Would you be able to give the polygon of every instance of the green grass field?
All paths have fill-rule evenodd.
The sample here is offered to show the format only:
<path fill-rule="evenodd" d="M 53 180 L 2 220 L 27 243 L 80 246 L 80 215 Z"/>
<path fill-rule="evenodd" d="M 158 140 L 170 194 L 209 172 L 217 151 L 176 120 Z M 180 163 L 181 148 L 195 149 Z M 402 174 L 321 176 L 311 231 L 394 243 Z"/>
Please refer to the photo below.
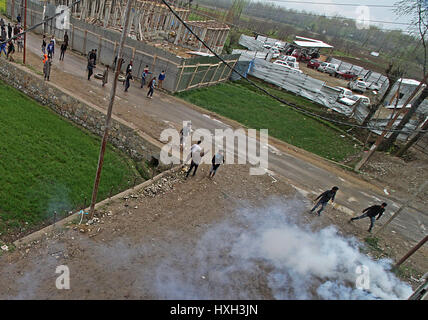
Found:
<path fill-rule="evenodd" d="M 100 144 L 99 138 L 82 130 L 66 121 L 46 107 L 40 105 L 15 89 L 0 82 L 0 233 L 15 230 L 19 227 L 36 225 L 52 218 L 54 210 L 58 211 L 58 218 L 67 211 L 83 206 L 85 197 L 90 201 L 97 163 Z M 129 187 L 128 180 L 133 181 L 134 177 L 140 177 L 134 167 L 134 162 L 108 145 L 106 153 L 99 191 L 98 200 L 107 198 L 113 186 L 115 194 Z"/>
<path fill-rule="evenodd" d="M 306 150 L 328 159 L 336 161 L 341 161 L 348 156 L 354 154 L 359 151 L 351 139 L 347 137 L 340 137 L 344 134 L 339 129 L 335 129 L 333 125 L 324 123 L 295 111 L 290 108 L 263 94 L 255 91 L 242 81 L 229 82 L 211 87 L 198 89 L 180 93 L 177 96 L 201 107 L 237 121 L 249 128 L 258 129 L 269 129 L 269 135 Z M 320 108 L 306 100 L 307 108 Z M 293 96 L 295 103 L 302 103 L 301 98 Z M 288 93 L 282 93 L 282 98 L 292 98 Z"/>

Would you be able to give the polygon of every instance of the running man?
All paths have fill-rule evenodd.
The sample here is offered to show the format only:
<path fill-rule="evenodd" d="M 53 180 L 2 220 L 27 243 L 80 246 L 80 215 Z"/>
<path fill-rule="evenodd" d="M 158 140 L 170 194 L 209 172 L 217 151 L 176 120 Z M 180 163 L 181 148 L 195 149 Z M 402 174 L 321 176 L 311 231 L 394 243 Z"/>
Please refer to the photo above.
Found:
<path fill-rule="evenodd" d="M 317 207 L 321 205 L 321 207 L 317 213 L 319 217 L 321 213 L 325 208 L 327 204 L 330 200 L 333 202 L 337 191 L 339 188 L 336 186 L 329 190 L 328 190 L 319 195 L 315 200 L 316 202 L 319 198 L 320 199 L 316 205 L 311 209 L 311 212 L 315 212 L 313 211 L 316 210 Z"/>
<path fill-rule="evenodd" d="M 363 210 L 363 215 L 353 218 L 350 219 L 349 222 L 354 222 L 352 221 L 362 219 L 368 217 L 369 217 L 371 221 L 370 228 L 369 226 L 368 232 L 372 233 L 371 232 L 373 228 L 376 219 L 378 221 L 383 214 L 387 205 L 385 202 L 380 205 L 374 205 Z M 375 217 L 378 216 L 377 218 Z"/>
<path fill-rule="evenodd" d="M 212 161 L 212 166 L 209 173 L 209 178 L 211 179 L 215 176 L 216 172 L 220 165 L 224 163 L 225 161 L 224 155 L 223 154 L 223 150 L 220 150 L 213 156 Z"/>

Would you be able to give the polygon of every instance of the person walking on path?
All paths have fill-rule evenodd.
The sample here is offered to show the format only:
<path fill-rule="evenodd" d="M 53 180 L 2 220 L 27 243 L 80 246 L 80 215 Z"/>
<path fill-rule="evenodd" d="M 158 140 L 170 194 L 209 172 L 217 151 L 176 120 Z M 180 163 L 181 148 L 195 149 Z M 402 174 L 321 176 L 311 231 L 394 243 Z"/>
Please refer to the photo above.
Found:
<path fill-rule="evenodd" d="M 64 42 L 68 48 L 69 37 L 67 33 L 67 31 L 65 31 L 64 38 L 63 37 Z"/>
<path fill-rule="evenodd" d="M 12 38 L 12 33 L 13 29 L 11 25 L 10 24 L 9 22 L 7 27 L 8 29 L 8 39 Z"/>
<path fill-rule="evenodd" d="M 43 35 L 41 48 L 44 55 L 46 53 L 46 49 L 47 45 L 46 41 L 46 37 L 47 36 Z"/>
<path fill-rule="evenodd" d="M 21 23 L 21 17 L 19 13 L 18 13 L 17 17 L 17 21 L 20 25 Z"/>
<path fill-rule="evenodd" d="M 50 81 L 50 77 L 51 65 L 52 62 L 50 57 L 46 54 L 44 56 L 44 61 L 43 59 L 44 65 L 43 70 L 44 76 L 44 80 Z"/>
<path fill-rule="evenodd" d="M 188 121 L 186 126 L 183 127 L 180 131 L 180 151 L 183 151 L 186 143 L 187 137 L 189 137 L 193 131 L 191 127 L 192 125 L 191 121 Z"/>
<path fill-rule="evenodd" d="M 123 91 L 127 92 L 129 87 L 130 87 L 130 80 L 132 80 L 133 79 L 132 74 L 131 72 L 128 72 L 126 76 L 125 85 L 125 90 Z"/>
<path fill-rule="evenodd" d="M 102 81 L 102 86 L 104 87 L 105 85 L 108 81 L 109 66 L 107 65 L 105 70 L 104 71 Z"/>
<path fill-rule="evenodd" d="M 191 151 L 189 156 L 191 157 L 191 164 L 189 169 L 186 174 L 186 177 L 187 179 L 192 169 L 194 168 L 193 176 L 195 176 L 197 169 L 199 165 L 204 154 L 203 155 L 203 151 L 200 146 L 201 142 L 201 140 L 200 139 L 197 143 L 192 146 L 190 151 Z M 188 161 L 187 159 L 186 163 Z"/>
<path fill-rule="evenodd" d="M 221 164 L 224 164 L 225 160 L 222 149 L 213 156 L 212 161 L 212 166 L 209 173 L 209 178 L 211 179 L 215 176 L 216 172 Z"/>
<path fill-rule="evenodd" d="M 48 57 L 53 58 L 54 54 L 54 42 L 55 41 L 51 40 L 47 47 L 47 51 Z"/>
<path fill-rule="evenodd" d="M 63 60 L 62 61 L 64 60 L 64 56 L 67 49 L 67 43 L 65 42 L 64 41 L 61 45 L 60 49 L 61 51 L 59 60 Z"/>
<path fill-rule="evenodd" d="M 93 73 L 93 69 L 95 68 L 94 64 L 94 60 L 93 59 L 89 59 L 91 60 L 88 60 L 87 71 L 88 69 L 88 81 L 90 81 L 90 79 Z"/>
<path fill-rule="evenodd" d="M 165 76 L 165 71 L 162 71 L 158 78 L 159 82 L 158 88 L 161 89 L 163 89 L 163 81 L 165 80 L 166 74 Z"/>
<path fill-rule="evenodd" d="M 154 78 L 156 77 L 152 78 L 148 85 L 149 89 L 148 93 L 147 94 L 147 98 L 152 98 L 154 91 L 154 89 L 156 85 L 156 78 Z"/>
<path fill-rule="evenodd" d="M 149 74 L 151 74 L 151 72 L 149 72 L 149 69 L 147 64 L 143 70 L 141 80 L 142 78 L 141 83 L 141 88 L 143 88 L 146 84 L 146 79 Z"/>
<path fill-rule="evenodd" d="M 0 37 L 0 42 L 4 42 L 6 39 L 6 33 L 4 29 L 4 27 L 1 28 Z M 6 56 L 7 59 L 6 45 L 8 44 L 4 43 L 0 45 L 0 55 L 1 57 L 1 53 L 4 52 Z"/>
<path fill-rule="evenodd" d="M 9 41 L 8 44 L 7 58 L 10 59 L 8 60 L 14 62 L 13 54 L 15 53 L 15 45 L 14 47 L 13 41 Z"/>
<path fill-rule="evenodd" d="M 22 52 L 23 50 L 23 35 L 19 35 L 17 38 L 17 40 L 18 52 Z M 23 31 L 21 27 L 18 32 L 21 33 Z"/>
<path fill-rule="evenodd" d="M 363 210 L 362 212 L 363 214 L 357 217 L 352 218 L 348 221 L 351 222 L 368 217 L 369 217 L 371 221 L 370 226 L 368 230 L 371 233 L 372 230 L 376 219 L 378 221 L 383 214 L 387 205 L 385 202 L 380 205 L 374 205 Z M 375 217 L 378 216 L 377 218 Z"/>
<path fill-rule="evenodd" d="M 325 208 L 329 200 L 330 202 L 330 199 L 333 203 L 335 198 L 336 193 L 339 188 L 336 186 L 335 186 L 330 190 L 328 190 L 319 195 L 315 200 L 316 202 L 319 198 L 319 200 L 315 206 L 311 209 L 311 212 L 315 212 L 313 211 L 316 210 L 317 207 L 321 205 L 321 207 L 317 213 L 319 217 L 321 213 Z"/>

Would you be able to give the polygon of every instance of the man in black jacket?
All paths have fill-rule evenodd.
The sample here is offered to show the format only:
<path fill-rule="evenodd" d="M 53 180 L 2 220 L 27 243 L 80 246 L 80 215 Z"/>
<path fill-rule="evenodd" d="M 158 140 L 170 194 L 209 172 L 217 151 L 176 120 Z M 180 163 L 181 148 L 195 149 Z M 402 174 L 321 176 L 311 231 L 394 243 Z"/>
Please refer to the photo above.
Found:
<path fill-rule="evenodd" d="M 315 201 L 319 199 L 320 199 L 316 205 L 311 209 L 311 212 L 313 212 L 317 207 L 321 205 L 321 207 L 318 212 L 318 216 L 319 216 L 326 206 L 328 202 L 328 201 L 332 200 L 333 203 L 336 193 L 339 188 L 336 186 L 329 190 L 328 190 L 319 195 L 315 200 Z"/>
<path fill-rule="evenodd" d="M 371 231 L 374 225 L 375 221 L 380 219 L 380 218 L 383 214 L 387 205 L 386 203 L 382 203 L 381 205 L 374 205 L 363 210 L 363 215 L 353 218 L 350 219 L 349 222 L 353 222 L 354 220 L 358 220 L 363 218 L 370 217 L 371 223 L 368 232 L 372 232 Z M 378 215 L 377 219 L 375 219 L 376 217 Z"/>

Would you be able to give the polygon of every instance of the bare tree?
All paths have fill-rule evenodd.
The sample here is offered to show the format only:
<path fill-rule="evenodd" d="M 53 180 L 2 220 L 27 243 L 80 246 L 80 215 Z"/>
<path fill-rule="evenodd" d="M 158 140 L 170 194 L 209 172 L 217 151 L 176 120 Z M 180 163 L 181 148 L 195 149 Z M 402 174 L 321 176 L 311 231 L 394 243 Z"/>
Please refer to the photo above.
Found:
<path fill-rule="evenodd" d="M 428 50 L 427 46 L 428 40 L 428 2 L 425 0 L 401 0 L 395 3 L 396 7 L 395 12 L 400 16 L 405 16 L 411 18 L 411 26 L 409 29 L 410 33 L 417 37 L 420 41 L 423 48 L 423 75 L 427 74 L 426 73 L 427 63 L 428 56 L 427 58 Z"/>

